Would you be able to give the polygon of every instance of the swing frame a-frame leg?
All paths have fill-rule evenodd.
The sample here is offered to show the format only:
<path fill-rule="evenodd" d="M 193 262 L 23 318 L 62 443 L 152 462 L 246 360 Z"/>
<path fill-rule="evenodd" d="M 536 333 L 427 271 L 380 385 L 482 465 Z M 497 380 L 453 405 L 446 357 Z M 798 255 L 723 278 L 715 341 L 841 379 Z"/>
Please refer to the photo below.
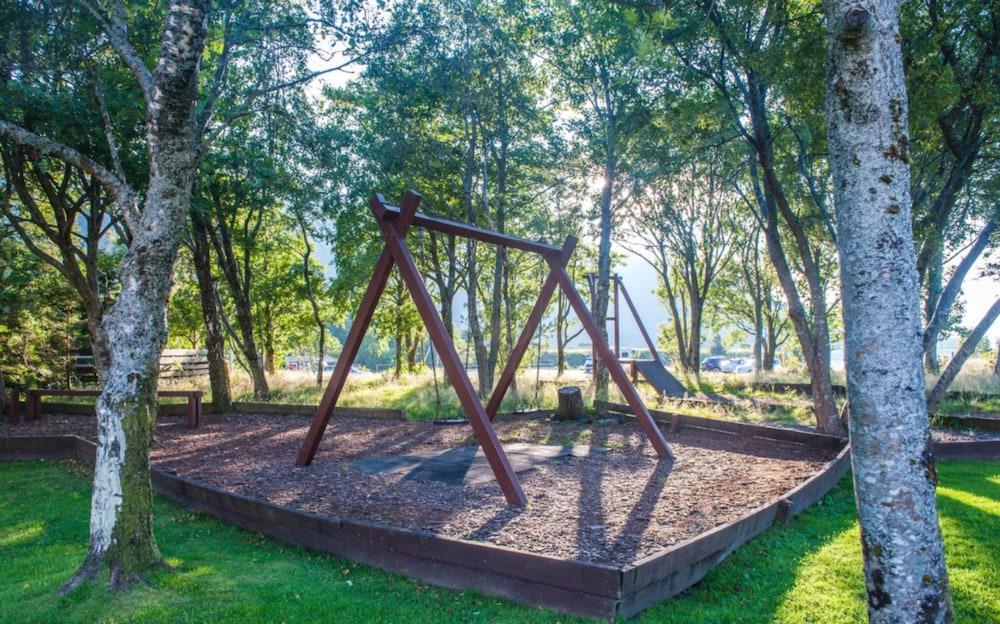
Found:
<path fill-rule="evenodd" d="M 406 230 L 414 219 L 421 198 L 417 193 L 409 192 L 405 196 L 396 219 L 387 219 L 385 199 L 379 195 L 372 197 L 369 204 L 385 240 L 385 246 L 377 262 L 371 279 L 323 397 L 299 454 L 297 462 L 300 467 L 311 464 L 357 353 L 393 266 L 397 266 L 431 338 L 463 408 L 469 419 L 477 439 L 509 505 L 520 507 L 527 505 L 527 499 L 512 467 L 479 400 L 429 293 L 404 239 Z"/>
<path fill-rule="evenodd" d="M 368 286 L 343 344 L 341 353 L 334 368 L 305 440 L 297 457 L 297 465 L 306 466 L 311 464 L 340 395 L 346 383 L 347 377 L 359 351 L 365 334 L 371 322 L 378 302 L 386 286 L 395 260 L 387 246 L 382 251 L 375 265 Z M 404 197 L 401 208 L 402 217 L 397 226 L 405 232 L 409 225 L 421 200 L 419 195 L 408 192 Z M 369 204 L 372 209 L 383 201 L 377 194 L 370 199 Z"/>
<path fill-rule="evenodd" d="M 597 323 L 565 270 L 577 242 L 575 236 L 568 236 L 559 254 L 543 257 L 550 269 L 526 323 L 512 351 L 489 400 L 486 410 L 491 420 L 495 417 L 500 404 L 508 389 L 539 325 L 556 288 L 560 287 L 590 338 L 597 354 L 607 363 L 610 375 L 620 390 L 656 451 L 659 458 L 673 460 L 674 456 L 667 442 L 617 358 L 613 356 L 610 347 L 600 334 Z"/>
<path fill-rule="evenodd" d="M 471 425 L 482 450 L 496 477 L 508 504 L 523 508 L 527 499 L 492 426 L 492 419 L 515 374 L 556 288 L 561 288 L 602 357 L 613 363 L 610 372 L 661 459 L 673 459 L 667 442 L 616 358 L 612 358 L 610 348 L 600 334 L 596 323 L 564 269 L 578 241 L 570 235 L 561 248 L 417 213 L 421 197 L 409 190 L 399 208 L 387 204 L 381 195 L 376 194 L 369 201 L 369 206 L 386 241 L 328 384 L 297 458 L 297 465 L 304 466 L 311 464 L 345 383 L 393 266 L 397 266 Z M 476 393 L 405 241 L 406 231 L 411 225 L 540 254 L 550 267 L 537 301 L 485 409 Z"/>

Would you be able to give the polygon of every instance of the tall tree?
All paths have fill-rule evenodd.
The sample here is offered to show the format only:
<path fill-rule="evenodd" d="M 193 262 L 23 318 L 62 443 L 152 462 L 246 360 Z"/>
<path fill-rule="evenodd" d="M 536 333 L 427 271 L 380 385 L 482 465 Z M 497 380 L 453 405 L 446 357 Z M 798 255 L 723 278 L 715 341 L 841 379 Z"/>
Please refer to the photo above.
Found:
<path fill-rule="evenodd" d="M 843 297 L 852 468 L 861 533 L 869 619 L 873 622 L 950 622 L 953 618 L 935 495 L 936 480 L 924 391 L 919 294 L 911 219 L 908 114 L 899 29 L 899 3 L 894 0 L 877 0 L 861 6 L 850 0 L 827 0 L 829 82 L 827 89 L 827 114 Z"/>
<path fill-rule="evenodd" d="M 4 117 L 23 128 L 64 144 L 88 146 L 96 159 L 112 163 L 111 170 L 125 181 L 145 163 L 141 154 L 123 162 L 120 147 L 130 148 L 139 119 L 134 121 L 128 133 L 118 131 L 111 120 L 120 118 L 126 110 L 142 108 L 138 89 L 109 55 L 88 49 L 80 40 L 76 20 L 55 19 L 64 7 L 41 3 L 14 3 L 0 16 L 6 36 L 0 38 L 0 97 L 5 103 Z M 100 380 L 108 368 L 110 355 L 101 322 L 118 284 L 101 268 L 129 242 L 128 229 L 111 193 L 99 178 L 76 166 L 0 136 L 0 152 L 5 188 L 12 192 L 11 201 L 0 203 L 0 213 L 27 249 L 58 271 L 75 292 L 85 311 L 95 368 Z"/>
<path fill-rule="evenodd" d="M 586 147 L 594 177 L 600 181 L 600 193 L 596 203 L 598 227 L 598 257 L 595 308 L 594 313 L 603 339 L 607 340 L 607 323 L 612 259 L 611 246 L 616 218 L 615 200 L 620 194 L 621 165 L 628 157 L 647 111 L 641 91 L 647 76 L 646 67 L 636 58 L 640 33 L 636 27 L 637 11 L 608 3 L 583 3 L 561 0 L 552 4 L 547 29 L 551 34 L 545 49 L 545 60 L 555 73 L 559 87 L 576 114 L 573 125 Z M 607 369 L 600 361 L 595 361 L 596 378 L 595 397 L 607 398 L 609 379 Z"/>
<path fill-rule="evenodd" d="M 208 230 L 217 261 L 235 308 L 236 330 L 230 334 L 243 356 L 243 363 L 252 378 L 254 397 L 265 398 L 271 394 L 264 368 L 264 358 L 258 346 L 254 330 L 252 288 L 254 277 L 252 258 L 265 217 L 274 207 L 267 199 L 263 199 L 254 192 L 258 185 L 257 181 L 247 184 L 248 180 L 233 175 L 227 178 L 219 177 L 211 181 L 208 191 L 211 201 L 215 227 Z"/>
<path fill-rule="evenodd" d="M 157 68 L 150 70 L 129 40 L 125 6 L 118 5 L 109 17 L 87 4 L 105 37 L 140 85 L 146 107 L 146 139 L 150 168 L 144 202 L 125 180 L 72 147 L 55 142 L 9 122 L 0 120 L 0 136 L 67 162 L 98 178 L 112 193 L 133 237 L 120 265 L 121 292 L 101 323 L 109 346 L 110 360 L 97 406 L 98 438 L 88 555 L 73 579 L 63 589 L 67 591 L 109 569 L 112 586 L 121 587 L 132 583 L 162 561 L 153 536 L 151 516 L 152 494 L 149 478 L 149 450 L 157 405 L 156 390 L 159 356 L 166 337 L 165 310 L 170 287 L 173 264 L 183 236 L 197 156 L 197 102 L 200 61 L 206 35 L 209 4 L 195 0 L 171 0 L 164 15 Z"/>
<path fill-rule="evenodd" d="M 954 308 L 955 298 L 947 296 L 960 288 L 968 272 L 959 270 L 947 277 L 945 267 L 949 246 L 962 251 L 964 240 L 975 239 L 996 220 L 994 196 L 983 201 L 968 197 L 969 187 L 983 184 L 984 178 L 996 177 L 996 167 L 983 165 L 996 160 L 997 138 L 994 129 L 1000 114 L 1000 72 L 995 69 L 1000 61 L 1000 23 L 996 19 L 996 5 L 990 0 L 926 0 L 902 5 L 902 34 L 912 106 L 910 155 L 913 168 L 913 213 L 917 252 L 917 268 L 923 290 L 926 328 L 924 346 L 926 368 L 933 373 L 940 369 L 936 348 Z M 963 265 L 972 265 L 983 252 L 983 246 L 974 244 L 966 249 Z"/>
<path fill-rule="evenodd" d="M 717 283 L 717 296 L 710 301 L 710 326 L 719 331 L 735 327 L 745 334 L 752 337 L 752 352 L 754 356 L 754 373 L 772 372 L 778 350 L 789 338 L 789 321 L 783 297 L 772 267 L 766 258 L 766 250 L 762 246 L 760 227 L 749 227 L 747 232 L 735 244 L 734 258 L 720 274 Z"/>
<path fill-rule="evenodd" d="M 229 413 L 232 409 L 232 398 L 230 386 L 229 370 L 225 352 L 225 339 L 216 280 L 213 271 L 212 253 L 209 232 L 209 220 L 204 210 L 193 207 L 190 214 L 191 228 L 190 247 L 198 285 L 199 301 L 204 329 L 213 409 L 220 413 Z"/>
<path fill-rule="evenodd" d="M 654 269 L 660 278 L 661 293 L 670 310 L 679 362 L 683 370 L 695 376 L 700 372 L 701 335 L 709 296 L 716 278 L 729 262 L 737 232 L 732 216 L 737 197 L 725 179 L 720 158 L 709 157 L 700 162 L 691 163 L 670 174 L 659 176 L 634 194 L 632 201 L 638 205 L 632 212 L 632 222 L 629 227 L 630 239 L 638 244 L 624 244 Z"/>
<path fill-rule="evenodd" d="M 827 246 L 834 236 L 832 219 L 828 213 L 821 173 L 809 166 L 820 151 L 821 118 L 808 105 L 794 108 L 796 102 L 809 96 L 796 93 L 804 85 L 819 84 L 815 45 L 820 26 L 811 8 L 790 3 L 749 0 L 724 5 L 707 0 L 672 7 L 672 13 L 680 16 L 682 7 L 689 10 L 677 28 L 670 31 L 671 48 L 682 61 L 690 79 L 713 86 L 720 112 L 729 119 L 723 141 L 735 134 L 747 147 L 749 180 L 742 192 L 746 195 L 764 232 L 768 253 L 785 296 L 791 321 L 810 375 L 817 430 L 834 434 L 842 431 L 831 381 Z M 788 67 L 795 67 L 796 80 L 786 80 Z"/>

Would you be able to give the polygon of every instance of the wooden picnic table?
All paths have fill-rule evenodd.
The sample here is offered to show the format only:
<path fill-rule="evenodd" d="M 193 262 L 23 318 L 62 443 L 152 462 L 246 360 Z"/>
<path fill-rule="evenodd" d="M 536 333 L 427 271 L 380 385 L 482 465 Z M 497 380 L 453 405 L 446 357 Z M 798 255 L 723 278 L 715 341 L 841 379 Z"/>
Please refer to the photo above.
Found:
<path fill-rule="evenodd" d="M 26 391 L 25 412 L 25 421 L 39 420 L 41 416 L 41 397 L 46 396 L 77 397 L 96 397 L 100 395 L 101 390 L 72 390 L 50 389 L 30 389 Z M 202 412 L 202 400 L 203 392 L 194 390 L 157 391 L 158 397 L 186 397 L 188 401 L 186 415 L 188 428 L 197 428 L 200 423 Z M 17 422 L 20 409 L 20 393 L 13 389 L 10 414 L 11 422 Z"/>

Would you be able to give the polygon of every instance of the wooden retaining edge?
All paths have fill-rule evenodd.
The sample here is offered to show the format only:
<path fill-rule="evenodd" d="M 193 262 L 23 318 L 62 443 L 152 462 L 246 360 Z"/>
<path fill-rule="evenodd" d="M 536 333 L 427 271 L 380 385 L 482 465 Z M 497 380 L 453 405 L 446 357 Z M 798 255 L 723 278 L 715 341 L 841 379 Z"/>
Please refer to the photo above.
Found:
<path fill-rule="evenodd" d="M 266 403 L 236 402 L 233 406 L 234 411 L 244 413 L 287 415 L 300 415 L 313 416 L 317 409 L 318 405 Z M 343 407 L 339 406 L 334 409 L 334 416 L 369 418 L 378 418 L 396 420 L 406 420 L 405 411 L 401 409 L 353 407 Z"/>
<path fill-rule="evenodd" d="M 213 515 L 248 530 L 259 532 L 284 542 L 347 558 L 394 572 L 400 572 L 430 583 L 458 590 L 474 589 L 483 593 L 552 608 L 567 613 L 608 617 L 614 614 L 620 588 L 620 570 L 607 566 L 557 558 L 371 523 L 322 517 L 224 491 L 154 469 L 152 474 L 154 490 L 165 497 Z"/>
<path fill-rule="evenodd" d="M 935 458 L 940 460 L 959 459 L 995 459 L 1000 458 L 1000 440 L 973 440 L 971 441 L 960 441 L 938 442 L 932 443 L 932 450 Z"/>
<path fill-rule="evenodd" d="M 448 588 L 460 590 L 473 589 L 481 593 L 548 608 L 568 614 L 607 618 L 614 617 L 620 599 L 621 570 L 616 567 L 565 559 L 372 523 L 323 517 L 211 487 L 158 468 L 152 468 L 151 473 L 152 488 L 160 495 L 251 531 L 259 532 L 282 542 L 347 558 Z M 21 437 L 0 437 L 0 459 L 79 458 L 93 463 L 97 445 L 76 436 L 25 436 Z"/>
<path fill-rule="evenodd" d="M 54 435 L 50 436 L 34 436 L 0 437 L 0 460 L 55 459 L 78 458 L 80 454 L 79 442 L 88 442 L 76 436 Z"/>
<path fill-rule="evenodd" d="M 947 425 L 969 427 L 984 430 L 1000 431 L 1000 414 L 993 413 L 977 412 L 978 413 L 960 414 L 940 414 L 934 415 L 936 419 Z"/>
<path fill-rule="evenodd" d="M 233 406 L 234 411 L 243 413 L 285 415 L 301 415 L 312 416 L 317 409 L 315 405 L 236 402 Z M 400 409 L 349 407 L 337 407 L 334 411 L 335 416 L 405 420 L 405 411 Z M 43 414 L 80 415 L 95 416 L 95 409 L 93 405 L 70 403 L 48 402 L 43 401 L 40 406 Z M 186 415 L 186 404 L 159 403 L 158 415 Z M 212 402 L 202 403 L 202 411 L 207 414 L 213 412 Z"/>
<path fill-rule="evenodd" d="M 770 382 L 752 382 L 745 385 L 750 389 L 759 390 L 767 392 L 779 392 L 777 393 L 792 392 L 802 394 L 811 395 L 812 391 L 812 386 L 808 383 L 792 383 Z M 835 396 L 842 397 L 846 396 L 846 386 L 839 384 L 833 384 L 832 388 Z"/>
<path fill-rule="evenodd" d="M 804 400 L 795 402 L 730 395 L 720 395 L 715 398 L 703 396 L 673 397 L 664 397 L 664 401 L 677 405 L 702 405 L 717 408 L 741 408 L 750 407 L 762 410 L 793 409 L 801 408 L 806 409 L 813 409 L 812 403 Z"/>
<path fill-rule="evenodd" d="M 569 560 L 377 524 L 323 517 L 214 488 L 154 467 L 150 476 L 156 493 L 251 531 L 257 531 L 283 542 L 344 557 L 452 589 L 470 589 L 571 614 L 611 618 L 617 615 L 629 618 L 653 604 L 692 586 L 736 549 L 777 522 L 787 521 L 827 493 L 850 468 L 849 446 L 845 448 L 817 474 L 781 496 L 735 520 L 622 568 Z M 75 456 L 93 462 L 96 445 L 76 436 L 0 437 L 0 459 L 58 458 Z M 1000 459 L 1000 441 L 937 442 L 933 449 L 940 459 L 981 458 Z"/>
<path fill-rule="evenodd" d="M 750 382 L 746 387 L 758 390 L 774 392 L 792 392 L 810 395 L 813 391 L 810 383 Z M 955 390 L 946 392 L 946 398 L 954 400 L 957 399 L 987 400 L 1000 398 L 1000 394 L 990 393 L 986 393 L 958 390 Z M 846 397 L 846 386 L 839 384 L 834 384 L 833 387 L 834 394 L 839 397 Z"/>
<path fill-rule="evenodd" d="M 985 400 L 1000 399 L 1000 394 L 992 393 L 985 393 L 960 390 L 946 392 L 946 397 L 949 399 L 958 399 Z"/>
<path fill-rule="evenodd" d="M 657 602 L 691 587 L 739 547 L 777 523 L 786 523 L 791 517 L 800 513 L 824 496 L 850 469 L 849 447 L 845 448 L 818 473 L 792 490 L 735 520 L 680 543 L 664 551 L 647 557 L 623 568 L 622 602 L 619 608 L 619 616 L 630 618 Z"/>
<path fill-rule="evenodd" d="M 693 416 L 657 410 L 649 410 L 657 422 L 682 427 L 686 426 L 725 432 L 785 442 L 802 444 L 822 449 L 840 449 L 846 442 L 846 438 L 818 433 L 770 426 Z M 594 407 L 599 410 L 609 411 L 628 417 L 631 410 L 625 405 L 595 400 Z"/>

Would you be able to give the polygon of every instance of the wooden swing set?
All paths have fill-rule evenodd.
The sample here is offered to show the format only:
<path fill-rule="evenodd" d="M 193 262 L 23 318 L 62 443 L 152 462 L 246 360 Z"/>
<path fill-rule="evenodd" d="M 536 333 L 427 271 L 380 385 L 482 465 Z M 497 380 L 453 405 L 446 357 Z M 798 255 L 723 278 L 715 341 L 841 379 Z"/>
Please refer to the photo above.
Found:
<path fill-rule="evenodd" d="M 399 207 L 388 204 L 380 194 L 372 195 L 369 205 L 383 236 L 385 243 L 312 423 L 298 455 L 297 464 L 303 467 L 311 464 L 394 265 L 398 267 L 477 439 L 508 503 L 513 506 L 524 507 L 527 499 L 493 428 L 492 421 L 557 287 L 561 288 L 603 361 L 661 460 L 674 458 L 668 444 L 618 360 L 600 333 L 597 324 L 565 269 L 578 240 L 569 235 L 561 248 L 427 215 L 417 212 L 422 196 L 413 191 L 408 191 Z M 478 397 L 405 241 L 406 232 L 412 226 L 539 254 L 550 268 L 534 306 L 485 407 Z"/>

